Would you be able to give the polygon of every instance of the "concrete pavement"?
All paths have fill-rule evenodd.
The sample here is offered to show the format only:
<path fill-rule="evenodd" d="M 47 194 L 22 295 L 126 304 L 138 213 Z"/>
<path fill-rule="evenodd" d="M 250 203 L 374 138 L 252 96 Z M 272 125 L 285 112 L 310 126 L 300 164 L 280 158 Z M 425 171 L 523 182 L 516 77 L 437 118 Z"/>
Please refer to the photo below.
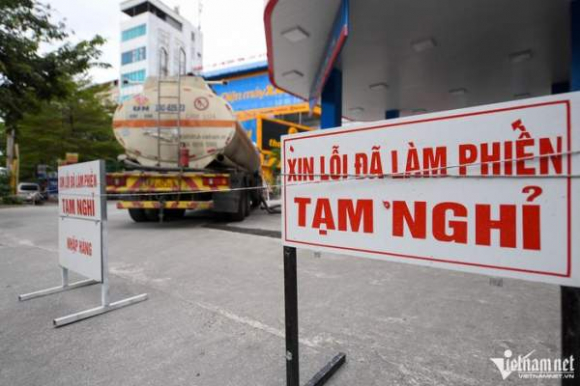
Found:
<path fill-rule="evenodd" d="M 0 385 L 161 385 L 238 386 L 285 385 L 283 265 L 280 240 L 275 237 L 281 217 L 258 211 L 242 224 L 216 224 L 211 217 L 189 215 L 183 222 L 133 224 L 126 213 L 110 206 L 108 227 L 112 301 L 144 292 L 150 293 L 148 301 L 58 329 L 51 327 L 52 319 L 99 305 L 98 285 L 20 303 L 17 295 L 60 284 L 60 273 L 57 263 L 57 207 L 51 206 L 0 209 Z M 333 385 L 558 385 L 558 380 L 521 380 L 514 375 L 503 382 L 490 357 L 501 357 L 508 347 L 516 355 L 536 350 L 534 357 L 559 358 L 560 346 L 559 287 L 504 279 L 503 287 L 491 286 L 487 277 L 328 254 L 316 259 L 310 251 L 299 251 L 298 256 L 302 380 L 306 380 L 339 351 L 347 352 L 347 363 L 328 384 Z M 250 234 L 238 228 L 267 231 Z"/>

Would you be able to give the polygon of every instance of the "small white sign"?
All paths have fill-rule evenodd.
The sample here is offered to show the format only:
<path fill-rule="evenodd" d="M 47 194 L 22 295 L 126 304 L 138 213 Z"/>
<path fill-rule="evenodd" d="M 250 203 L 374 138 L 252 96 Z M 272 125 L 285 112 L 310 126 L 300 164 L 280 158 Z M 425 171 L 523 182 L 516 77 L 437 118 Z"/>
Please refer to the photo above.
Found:
<path fill-rule="evenodd" d="M 576 223 L 580 217 L 579 180 L 569 176 L 580 170 L 580 143 L 580 92 L 534 99 L 357 125 L 338 129 L 302 133 L 283 137 L 283 171 L 284 175 L 282 228 L 284 245 L 469 272 L 580 287 L 580 239 Z"/>
<path fill-rule="evenodd" d="M 59 263 L 63 267 L 78 273 L 86 277 L 100 282 L 102 278 L 102 245 L 101 234 L 102 224 L 98 221 L 88 221 L 61 217 L 59 220 Z"/>
<path fill-rule="evenodd" d="M 103 272 L 102 255 L 103 251 L 102 246 L 103 221 L 106 217 L 105 184 L 105 172 L 104 161 L 94 161 L 60 167 L 58 172 L 59 198 L 59 262 L 61 266 L 94 280 L 101 281 Z"/>
<path fill-rule="evenodd" d="M 106 188 L 104 178 L 105 174 L 104 161 L 96 161 L 87 162 L 59 167 L 58 172 L 59 208 L 59 216 L 66 217 L 95 220 L 104 220 L 106 216 L 106 212 L 103 203 L 102 196 Z"/>

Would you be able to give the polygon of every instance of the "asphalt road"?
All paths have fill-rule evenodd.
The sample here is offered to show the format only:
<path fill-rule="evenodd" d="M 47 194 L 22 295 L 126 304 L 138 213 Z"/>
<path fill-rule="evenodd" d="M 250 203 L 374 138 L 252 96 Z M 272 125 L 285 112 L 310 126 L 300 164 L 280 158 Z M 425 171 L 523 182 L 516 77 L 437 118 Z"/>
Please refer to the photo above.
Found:
<path fill-rule="evenodd" d="M 108 242 L 112 301 L 147 291 L 148 301 L 58 329 L 52 327 L 52 319 L 100 305 L 98 285 L 19 303 L 17 295 L 60 284 L 57 251 L 57 210 L 55 206 L 38 207 L 0 208 L 0 385 L 124 385 L 253 386 L 285 385 L 283 267 L 282 248 L 278 237 L 280 218 L 259 211 L 242 224 L 217 223 L 210 217 L 191 216 L 178 222 L 134 224 L 125 212 L 109 207 Z M 489 277 L 327 254 L 315 258 L 312 252 L 298 251 L 301 370 L 303 383 L 339 351 L 347 352 L 347 362 L 328 385 L 558 385 L 559 381 L 518 379 L 514 374 L 504 381 L 489 358 L 503 356 L 505 349 L 524 355 L 535 349 L 534 358 L 559 358 L 560 348 L 560 309 L 559 287 L 506 279 L 501 287 L 491 284 Z"/>

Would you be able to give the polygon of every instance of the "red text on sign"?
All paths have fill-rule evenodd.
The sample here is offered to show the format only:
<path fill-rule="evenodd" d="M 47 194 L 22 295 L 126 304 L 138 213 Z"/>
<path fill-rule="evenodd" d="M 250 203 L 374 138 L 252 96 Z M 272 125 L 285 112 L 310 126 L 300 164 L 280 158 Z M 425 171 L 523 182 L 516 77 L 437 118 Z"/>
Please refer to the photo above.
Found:
<path fill-rule="evenodd" d="M 428 223 L 431 223 L 431 233 L 434 239 L 438 241 L 465 244 L 472 241 L 475 245 L 486 246 L 492 246 L 492 233 L 498 233 L 499 246 L 505 248 L 516 248 L 520 247 L 526 250 L 541 250 L 540 219 L 540 205 L 518 205 L 512 204 L 500 205 L 494 208 L 489 204 L 475 204 L 472 208 L 458 202 L 443 202 L 430 206 L 426 201 L 417 201 L 410 204 L 404 201 L 392 201 L 392 234 L 396 237 L 410 237 L 414 239 L 426 239 L 428 235 Z M 469 227 L 475 227 L 474 240 L 469 240 L 468 233 Z M 521 235 L 518 241 L 518 227 Z M 494 217 L 493 212 L 498 213 Z"/>
<path fill-rule="evenodd" d="M 326 198 L 317 198 L 313 204 L 311 198 L 305 197 L 295 197 L 293 202 L 297 205 L 298 221 L 298 227 L 309 227 L 317 229 L 321 235 L 326 235 L 328 231 L 336 230 L 346 232 L 348 231 L 353 232 L 373 233 L 374 229 L 373 210 L 373 201 L 368 199 L 361 199 L 357 200 L 347 199 L 338 199 L 336 209 L 333 209 L 330 200 Z"/>
<path fill-rule="evenodd" d="M 63 213 L 69 215 L 83 216 L 90 217 L 94 217 L 96 212 L 94 199 L 81 199 L 61 198 L 61 205 Z"/>
<path fill-rule="evenodd" d="M 92 243 L 88 241 L 83 240 L 79 240 L 75 237 L 67 237 L 67 249 L 72 252 L 81 254 L 87 256 L 92 256 Z"/>

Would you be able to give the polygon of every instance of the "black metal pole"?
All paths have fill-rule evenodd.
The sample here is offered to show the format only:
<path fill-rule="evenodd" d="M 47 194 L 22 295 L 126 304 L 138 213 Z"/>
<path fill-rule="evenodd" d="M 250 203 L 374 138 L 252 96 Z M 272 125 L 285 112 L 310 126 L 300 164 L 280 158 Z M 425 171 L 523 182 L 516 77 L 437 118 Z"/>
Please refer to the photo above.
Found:
<path fill-rule="evenodd" d="M 562 328 L 562 359 L 566 359 L 573 355 L 574 357 L 574 378 L 563 377 L 562 381 L 562 386 L 569 386 L 578 385 L 580 381 L 580 363 L 578 363 L 580 356 L 580 288 L 569 287 L 561 286 L 561 306 Z"/>
<path fill-rule="evenodd" d="M 568 358 L 573 354 L 575 359 L 574 366 L 574 379 L 566 378 L 562 379 L 562 385 L 567 386 L 578 385 L 580 381 L 580 363 L 577 362 L 580 357 L 580 288 L 567 287 L 563 286 L 561 288 L 562 354 L 562 359 Z M 580 1 L 575 0 L 570 3 L 570 48 L 571 52 L 570 75 L 570 81 L 569 90 L 562 89 L 561 91 L 580 91 Z"/>
<path fill-rule="evenodd" d="M 296 248 L 284 246 L 284 272 L 285 294 L 285 326 L 286 350 L 287 386 L 299 386 L 299 365 L 298 314 L 297 277 Z"/>

